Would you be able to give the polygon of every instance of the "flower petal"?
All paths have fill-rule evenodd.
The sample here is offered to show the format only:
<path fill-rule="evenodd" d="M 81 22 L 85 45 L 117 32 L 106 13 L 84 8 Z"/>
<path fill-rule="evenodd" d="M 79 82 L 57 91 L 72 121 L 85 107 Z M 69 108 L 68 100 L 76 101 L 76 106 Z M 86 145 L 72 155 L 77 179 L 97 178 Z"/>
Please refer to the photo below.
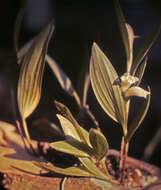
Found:
<path fill-rule="evenodd" d="M 137 86 L 134 86 L 128 89 L 128 90 L 124 92 L 124 96 L 127 98 L 132 96 L 136 96 L 140 97 L 147 98 L 147 94 L 148 95 L 151 93 L 147 91 L 142 88 L 141 88 Z"/>

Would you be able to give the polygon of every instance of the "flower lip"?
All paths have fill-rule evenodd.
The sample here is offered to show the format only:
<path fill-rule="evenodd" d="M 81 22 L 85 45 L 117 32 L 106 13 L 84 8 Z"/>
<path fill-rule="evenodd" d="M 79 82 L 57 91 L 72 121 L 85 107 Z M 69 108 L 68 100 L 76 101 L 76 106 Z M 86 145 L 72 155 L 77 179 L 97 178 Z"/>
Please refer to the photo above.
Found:
<path fill-rule="evenodd" d="M 122 87 L 129 86 L 130 87 L 132 85 L 136 84 L 137 81 L 138 83 L 139 79 L 137 77 L 133 76 L 128 73 L 124 73 L 120 78 L 120 86 Z"/>

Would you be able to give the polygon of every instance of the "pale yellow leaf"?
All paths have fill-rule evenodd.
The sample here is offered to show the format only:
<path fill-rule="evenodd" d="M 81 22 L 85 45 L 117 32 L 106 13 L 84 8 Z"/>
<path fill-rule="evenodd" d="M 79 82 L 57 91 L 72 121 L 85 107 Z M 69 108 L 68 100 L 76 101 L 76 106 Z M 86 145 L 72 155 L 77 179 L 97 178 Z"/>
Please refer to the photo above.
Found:
<path fill-rule="evenodd" d="M 41 89 L 43 76 L 45 64 L 45 58 L 48 45 L 50 39 L 54 28 L 53 23 L 50 23 L 35 39 L 30 48 L 25 55 L 21 67 L 19 79 L 18 84 L 18 105 L 21 116 L 25 119 L 26 118 L 34 111 L 38 104 L 40 99 L 41 93 Z"/>
<path fill-rule="evenodd" d="M 118 122 L 124 126 L 126 125 L 126 102 L 122 96 L 122 93 L 120 88 L 119 85 L 114 85 L 115 81 L 119 78 L 115 70 L 109 60 L 97 45 L 98 44 L 94 43 L 92 49 L 92 54 L 90 62 L 90 75 L 92 87 L 96 97 L 98 101 L 104 110 L 111 118 L 117 122 Z"/>

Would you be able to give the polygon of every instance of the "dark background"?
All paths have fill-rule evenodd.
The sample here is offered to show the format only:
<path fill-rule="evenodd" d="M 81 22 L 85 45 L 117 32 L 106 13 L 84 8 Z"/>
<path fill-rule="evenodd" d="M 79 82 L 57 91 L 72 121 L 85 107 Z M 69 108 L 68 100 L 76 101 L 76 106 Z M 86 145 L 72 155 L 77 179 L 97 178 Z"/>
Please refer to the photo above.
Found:
<path fill-rule="evenodd" d="M 43 26 L 48 23 L 50 19 L 54 17 L 56 27 L 49 49 L 50 53 L 72 80 L 75 87 L 79 92 L 80 72 L 83 66 L 88 66 L 90 57 L 92 42 L 96 41 L 111 61 L 116 69 L 121 74 L 125 71 L 126 65 L 125 54 L 123 45 L 120 39 L 120 34 L 112 1 L 95 0 L 81 1 L 65 0 L 67 1 L 41 0 L 29 0 L 25 2 L 6 0 L 1 2 L 0 7 L 0 86 L 0 120 L 13 122 L 13 115 L 11 105 L 11 89 L 13 86 L 13 77 L 15 70 L 11 57 L 13 42 L 13 35 L 14 23 L 19 9 L 24 3 L 25 9 L 25 15 L 19 44 L 23 44 L 41 30 Z M 145 89 L 149 84 L 152 93 L 150 109 L 144 121 L 132 140 L 129 154 L 134 157 L 141 159 L 144 151 L 148 144 L 157 132 L 161 125 L 161 37 L 160 33 L 148 55 L 148 63 L 143 80 L 142 84 Z M 134 45 L 134 55 L 142 44 L 148 37 L 159 20 L 161 9 L 158 1 L 134 0 L 124 0 L 120 1 L 126 20 L 133 28 L 136 35 L 141 37 L 136 39 Z M 40 104 L 29 120 L 30 121 L 35 118 L 44 117 L 48 117 L 55 122 L 55 108 L 52 100 L 56 99 L 69 106 L 72 111 L 78 111 L 73 98 L 69 97 L 60 87 L 56 79 L 48 67 L 46 67 L 44 79 L 42 98 Z M 92 111 L 95 115 L 100 124 L 102 130 L 106 136 L 112 149 L 120 149 L 121 133 L 120 127 L 107 116 L 98 104 L 90 87 L 88 102 Z M 151 156 L 148 161 L 161 167 L 161 141 L 160 139 L 154 152 Z M 141 103 L 137 100 L 138 105 Z"/>

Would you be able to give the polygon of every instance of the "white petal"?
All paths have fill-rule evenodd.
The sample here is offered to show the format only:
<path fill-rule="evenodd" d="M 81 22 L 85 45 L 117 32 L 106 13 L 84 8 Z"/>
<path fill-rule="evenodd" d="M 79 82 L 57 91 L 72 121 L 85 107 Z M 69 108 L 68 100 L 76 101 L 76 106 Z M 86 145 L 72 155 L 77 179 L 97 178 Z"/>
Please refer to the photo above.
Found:
<path fill-rule="evenodd" d="M 130 88 L 125 92 L 124 91 L 124 96 L 127 98 L 132 96 L 136 96 L 146 98 L 148 94 L 149 96 L 150 92 L 147 91 L 142 88 L 135 86 L 134 86 Z"/>

